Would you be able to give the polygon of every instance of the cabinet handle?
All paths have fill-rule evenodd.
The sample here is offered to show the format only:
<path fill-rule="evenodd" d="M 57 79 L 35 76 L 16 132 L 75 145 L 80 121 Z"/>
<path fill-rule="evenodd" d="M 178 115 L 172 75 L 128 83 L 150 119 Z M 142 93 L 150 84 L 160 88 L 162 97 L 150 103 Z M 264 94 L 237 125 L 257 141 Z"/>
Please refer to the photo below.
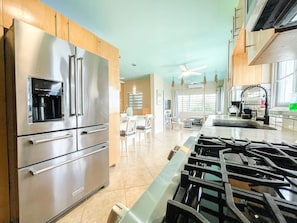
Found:
<path fill-rule="evenodd" d="M 65 139 L 70 138 L 73 136 L 72 134 L 68 133 L 68 134 L 61 136 L 54 137 L 41 139 L 34 140 L 36 139 L 31 139 L 28 141 L 32 144 L 37 144 L 49 142 L 57 140 Z"/>
<path fill-rule="evenodd" d="M 247 45 L 246 42 L 246 29 L 244 32 L 244 54 L 246 52 L 246 48 L 252 47 L 256 45 L 254 44 Z"/>
<path fill-rule="evenodd" d="M 237 28 L 236 24 L 238 16 L 237 18 L 237 11 L 241 10 L 241 8 L 237 9 L 237 8 L 234 9 L 233 24 L 233 31 L 232 29 L 233 38 L 234 40 L 235 36 L 238 36 L 238 34 L 235 34 L 237 30 L 240 30 L 240 28 Z"/>
<path fill-rule="evenodd" d="M 107 148 L 107 146 L 103 146 L 102 148 L 101 146 L 101 149 L 91 152 L 87 154 L 81 155 L 83 156 L 76 157 L 60 163 L 38 170 L 36 170 L 33 168 L 29 169 L 29 172 L 34 176 L 45 172 L 61 166 L 67 164 L 71 162 L 73 162 L 82 158 L 84 158 L 88 156 L 92 155 L 101 151 L 106 148 Z"/>

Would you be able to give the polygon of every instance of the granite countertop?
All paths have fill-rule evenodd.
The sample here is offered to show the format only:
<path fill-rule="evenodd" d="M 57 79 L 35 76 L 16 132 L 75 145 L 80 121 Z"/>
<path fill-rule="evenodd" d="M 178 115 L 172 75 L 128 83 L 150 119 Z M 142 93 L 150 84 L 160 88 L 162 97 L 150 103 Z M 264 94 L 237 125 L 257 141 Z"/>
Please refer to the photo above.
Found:
<path fill-rule="evenodd" d="M 210 115 L 207 119 L 200 131 L 200 134 L 207 136 L 209 136 L 232 137 L 236 139 L 247 139 L 259 141 L 263 141 L 264 140 L 270 142 L 277 143 L 284 142 L 292 144 L 297 144 L 297 131 L 293 131 L 288 129 L 282 128 L 278 126 L 271 125 L 269 126 L 277 129 L 275 130 L 257 129 L 251 128 L 229 127 L 217 126 L 213 126 L 213 119 L 228 120 L 235 120 L 242 119 L 237 117 L 225 115 Z M 259 121 L 259 125 L 264 123 Z"/>

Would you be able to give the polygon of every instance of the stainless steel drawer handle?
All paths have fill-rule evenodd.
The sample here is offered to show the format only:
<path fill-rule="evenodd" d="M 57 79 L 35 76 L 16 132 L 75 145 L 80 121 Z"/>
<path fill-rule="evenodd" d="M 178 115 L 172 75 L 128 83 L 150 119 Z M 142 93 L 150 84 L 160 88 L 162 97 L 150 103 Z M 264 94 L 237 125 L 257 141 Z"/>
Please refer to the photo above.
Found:
<path fill-rule="evenodd" d="M 82 134 L 90 134 L 99 132 L 107 130 L 106 126 L 105 128 L 102 128 L 94 130 L 87 131 L 83 131 Z"/>
<path fill-rule="evenodd" d="M 40 174 L 53 169 L 69 163 L 80 159 L 94 154 L 100 152 L 104 149 L 108 147 L 106 146 L 104 146 L 102 147 L 98 150 L 91 152 L 87 154 L 81 155 L 83 156 L 76 157 L 60 163 L 38 170 L 36 170 L 32 168 L 28 171 L 34 176 Z"/>
<path fill-rule="evenodd" d="M 54 137 L 42 139 L 31 139 L 28 141 L 32 144 L 37 144 L 49 142 L 57 140 L 59 140 L 73 137 L 73 135 L 69 133 L 68 134 L 61 136 Z"/>

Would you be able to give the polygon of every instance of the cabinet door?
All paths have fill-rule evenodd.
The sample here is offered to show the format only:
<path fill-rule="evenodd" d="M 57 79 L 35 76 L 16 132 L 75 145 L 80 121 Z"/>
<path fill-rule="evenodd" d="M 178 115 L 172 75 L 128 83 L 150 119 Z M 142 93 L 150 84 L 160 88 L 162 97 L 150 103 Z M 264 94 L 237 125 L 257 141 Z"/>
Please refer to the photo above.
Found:
<path fill-rule="evenodd" d="M 247 43 L 248 55 L 248 64 L 251 65 L 259 64 L 263 64 L 263 63 L 259 61 L 257 62 L 261 54 L 269 45 L 274 39 L 276 36 L 274 29 L 270 29 L 266 30 L 263 30 L 255 32 L 249 32 L 247 33 L 248 39 Z"/>
<path fill-rule="evenodd" d="M 233 56 L 233 62 L 232 60 L 233 65 L 232 84 L 234 86 L 251 85 L 256 84 L 260 84 L 261 82 L 262 77 L 261 70 L 262 72 L 261 65 L 248 66 L 248 61 L 247 63 L 248 58 L 247 53 L 241 53 L 243 54 L 238 54 Z"/>
<path fill-rule="evenodd" d="M 99 49 L 99 38 L 84 28 L 80 26 L 76 23 L 70 20 L 69 21 L 69 41 L 75 45 L 79 47 L 95 54 L 98 55 Z"/>
<path fill-rule="evenodd" d="M 13 18 L 23 21 L 39 28 L 51 34 L 55 35 L 55 11 L 50 8 L 38 0 L 28 0 L 24 1 L 20 0 L 3 0 L 3 22 L 5 27 L 11 27 Z"/>
<path fill-rule="evenodd" d="M 3 5 L 2 0 L 0 0 L 0 16 L 1 14 L 0 19 L 0 26 L 3 26 Z"/>
<path fill-rule="evenodd" d="M 297 38 L 297 29 L 290 30 L 281 32 L 277 32 L 277 30 L 271 29 L 267 30 L 264 30 L 256 32 L 249 33 L 249 43 L 250 47 L 248 49 L 249 57 L 248 61 L 250 65 L 260 64 L 264 64 L 273 63 L 281 61 L 296 60 L 297 58 L 297 44 L 296 46 Z"/>
<path fill-rule="evenodd" d="M 56 13 L 56 33 L 57 37 L 58 37 L 64 40 L 69 41 L 69 19 L 63 15 L 59 13 Z"/>
<path fill-rule="evenodd" d="M 244 27 L 242 27 L 235 46 L 234 49 L 232 59 L 232 86 L 240 86 L 245 85 L 260 84 L 261 82 L 261 65 L 252 66 L 248 66 L 248 55 L 245 49 L 246 45 L 245 41 L 245 37 L 246 33 Z"/>

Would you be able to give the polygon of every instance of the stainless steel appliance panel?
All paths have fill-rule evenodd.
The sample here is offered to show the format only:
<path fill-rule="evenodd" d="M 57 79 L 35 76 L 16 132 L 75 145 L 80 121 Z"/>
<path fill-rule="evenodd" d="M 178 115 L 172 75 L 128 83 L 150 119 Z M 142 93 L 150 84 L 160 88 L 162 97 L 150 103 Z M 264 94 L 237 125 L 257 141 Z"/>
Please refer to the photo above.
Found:
<path fill-rule="evenodd" d="M 96 189 L 107 185 L 109 180 L 108 175 L 108 145 L 89 148 L 85 150 L 61 157 L 53 160 L 40 163 L 33 166 L 27 167 L 19 170 L 18 175 L 19 185 L 20 223 L 36 223 L 45 222 L 56 216 L 70 207 Z"/>
<path fill-rule="evenodd" d="M 108 125 L 108 124 L 104 125 L 100 125 L 91 127 L 81 128 L 77 130 L 78 140 L 78 150 L 83 149 L 97 145 L 103 143 L 107 142 L 109 138 Z"/>
<path fill-rule="evenodd" d="M 75 82 L 74 81 L 74 72 L 75 62 L 74 57 L 75 51 L 75 47 L 69 43 L 56 37 L 46 33 L 39 29 L 20 21 L 14 20 L 14 28 L 10 30 L 6 37 L 6 49 L 10 48 L 11 52 L 9 53 L 12 60 L 14 60 L 13 68 L 9 69 L 15 73 L 6 76 L 15 76 L 15 81 L 17 125 L 17 136 L 52 131 L 72 128 L 76 128 L 76 119 L 75 114 L 71 114 L 70 109 L 74 103 L 70 101 L 70 95 L 73 94 Z M 31 77 L 62 82 L 63 84 L 62 111 L 63 109 L 62 121 L 56 121 L 36 123 L 33 124 L 28 121 L 32 118 L 29 113 L 33 111 L 28 104 L 30 97 L 28 90 L 28 78 Z"/>
<path fill-rule="evenodd" d="M 78 127 L 85 127 L 95 125 L 108 123 L 109 117 L 109 93 L 108 70 L 108 61 L 105 59 L 82 49 L 77 48 L 77 78 L 78 82 L 77 87 L 77 99 Z"/>
<path fill-rule="evenodd" d="M 17 144 L 18 152 L 17 150 L 18 158 L 18 168 L 20 168 L 44 161 L 70 153 L 75 152 L 77 147 L 76 138 L 76 130 L 64 130 L 66 131 L 61 131 L 50 133 L 46 133 L 28 136 L 20 137 L 17 138 Z"/>

